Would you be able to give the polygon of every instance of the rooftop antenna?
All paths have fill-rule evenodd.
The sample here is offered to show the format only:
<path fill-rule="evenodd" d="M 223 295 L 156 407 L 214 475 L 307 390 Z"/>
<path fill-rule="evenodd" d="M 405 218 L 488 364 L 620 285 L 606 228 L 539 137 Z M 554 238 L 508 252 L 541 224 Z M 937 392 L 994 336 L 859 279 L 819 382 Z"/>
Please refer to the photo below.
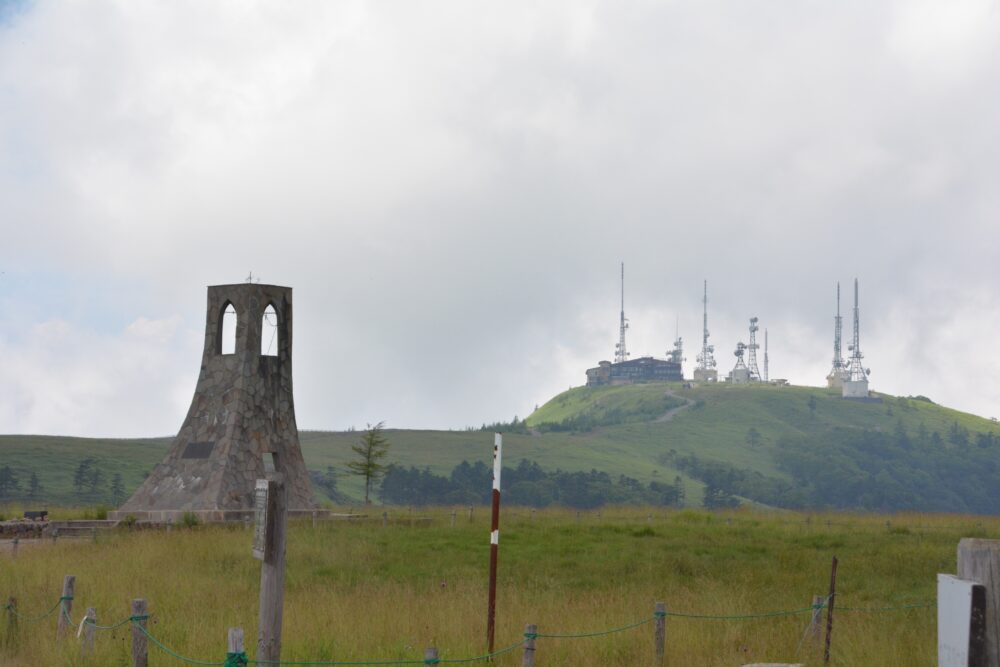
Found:
<path fill-rule="evenodd" d="M 750 318 L 749 335 L 749 343 L 746 347 L 748 354 L 747 365 L 749 372 L 749 381 L 761 381 L 761 376 L 757 362 L 756 351 L 760 347 L 756 340 L 756 332 L 759 330 L 757 317 Z"/>
<path fill-rule="evenodd" d="M 668 354 L 670 360 L 680 365 L 686 360 L 683 356 L 683 341 L 679 333 L 679 316 L 677 316 L 675 328 L 675 334 L 674 347 Z"/>
<path fill-rule="evenodd" d="M 856 277 L 854 288 L 853 338 L 852 343 L 848 349 L 852 352 L 849 364 L 849 380 L 853 382 L 867 380 L 867 376 L 870 374 L 870 369 L 865 369 L 862 364 L 863 355 L 860 350 L 859 339 L 859 326 L 860 328 L 859 315 L 858 281 Z"/>
<path fill-rule="evenodd" d="M 624 310 L 624 263 L 621 261 L 621 305 L 620 318 L 619 341 L 616 345 L 615 354 L 615 363 L 619 363 L 627 361 L 629 355 L 626 348 L 626 342 L 625 337 L 628 326 L 628 321 L 625 317 Z"/>
<path fill-rule="evenodd" d="M 763 371 L 763 375 L 762 379 L 765 383 L 769 381 L 769 369 L 768 346 L 768 331 L 765 327 L 764 344 L 764 352 Z"/>
<path fill-rule="evenodd" d="M 716 361 L 714 358 L 714 347 L 708 343 L 709 339 L 709 332 L 707 324 L 707 279 L 704 282 L 703 307 L 703 344 L 701 353 L 697 356 L 698 370 L 705 372 L 715 369 L 716 365 Z"/>

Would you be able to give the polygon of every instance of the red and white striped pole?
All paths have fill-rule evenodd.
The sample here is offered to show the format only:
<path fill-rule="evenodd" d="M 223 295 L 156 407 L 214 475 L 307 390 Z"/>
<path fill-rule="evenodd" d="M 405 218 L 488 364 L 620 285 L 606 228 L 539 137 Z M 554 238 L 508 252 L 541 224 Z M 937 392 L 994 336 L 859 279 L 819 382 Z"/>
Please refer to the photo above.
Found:
<path fill-rule="evenodd" d="M 495 433 L 493 461 L 492 513 L 491 518 L 488 609 L 487 628 L 488 653 L 492 653 L 494 649 L 495 629 L 496 595 L 497 567 L 499 532 L 500 490 L 502 442 L 502 434 Z"/>

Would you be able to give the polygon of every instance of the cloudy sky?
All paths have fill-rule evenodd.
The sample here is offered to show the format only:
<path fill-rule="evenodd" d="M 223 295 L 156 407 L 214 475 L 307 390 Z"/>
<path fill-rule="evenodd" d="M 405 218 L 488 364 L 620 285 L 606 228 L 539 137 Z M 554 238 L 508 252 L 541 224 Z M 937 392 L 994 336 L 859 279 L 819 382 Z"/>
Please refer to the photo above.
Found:
<path fill-rule="evenodd" d="M 862 345 L 874 390 L 918 395 L 986 416 L 1000 415 L 1000 361 L 994 343 L 1000 328 L 1000 6 L 996 1 L 718 2 L 479 1 L 417 2 L 78 2 L 0 1 L 0 432 L 118 436 L 166 435 L 179 429 L 198 376 L 207 285 L 241 281 L 249 273 L 295 289 L 295 390 L 300 428 L 339 429 L 382 420 L 395 427 L 459 427 L 526 414 L 559 391 L 583 383 L 585 368 L 612 355 L 617 332 L 619 260 L 626 263 L 626 302 L 632 355 L 666 353 L 677 325 L 686 342 L 689 374 L 700 342 L 702 279 L 710 281 L 710 330 L 724 371 L 753 314 L 770 330 L 771 375 L 818 386 L 830 368 L 835 285 L 861 279 Z"/>

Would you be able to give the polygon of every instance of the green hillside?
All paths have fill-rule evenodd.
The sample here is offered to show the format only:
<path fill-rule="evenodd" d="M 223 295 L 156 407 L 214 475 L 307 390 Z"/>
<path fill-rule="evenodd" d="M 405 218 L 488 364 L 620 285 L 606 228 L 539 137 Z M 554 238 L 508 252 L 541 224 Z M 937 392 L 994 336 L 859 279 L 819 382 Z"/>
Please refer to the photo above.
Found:
<path fill-rule="evenodd" d="M 686 388 L 676 383 L 597 388 L 574 388 L 555 397 L 505 435 L 505 465 L 513 467 L 525 459 L 548 471 L 605 471 L 616 479 L 623 474 L 645 484 L 682 478 L 688 504 L 700 504 L 706 485 L 720 493 L 714 500 L 730 503 L 734 497 L 771 505 L 927 509 L 1000 513 L 1000 478 L 993 483 L 991 475 L 1000 475 L 1000 424 L 937 405 L 925 399 L 882 396 L 883 403 L 847 402 L 828 389 L 799 387 L 704 385 Z M 24 499 L 32 471 L 44 486 L 38 500 L 58 504 L 109 502 L 107 483 L 118 472 L 129 494 L 165 452 L 170 439 L 121 440 L 0 435 L 0 467 L 9 465 L 19 480 L 20 489 L 7 495 Z M 426 431 L 389 429 L 390 462 L 403 467 L 413 466 L 446 476 L 463 460 L 489 462 L 493 435 L 482 431 Z M 320 472 L 335 468 L 340 491 L 357 500 L 361 495 L 360 481 L 343 472 L 361 433 L 303 431 L 300 435 L 307 467 Z M 89 457 L 104 478 L 95 492 L 73 488 L 74 470 Z M 828 476 L 856 495 L 842 498 L 839 488 L 824 488 Z M 889 497 L 872 496 L 872 486 L 891 490 Z M 959 488 L 957 479 L 973 486 L 974 497 Z M 991 484 L 995 490 L 977 490 Z"/>

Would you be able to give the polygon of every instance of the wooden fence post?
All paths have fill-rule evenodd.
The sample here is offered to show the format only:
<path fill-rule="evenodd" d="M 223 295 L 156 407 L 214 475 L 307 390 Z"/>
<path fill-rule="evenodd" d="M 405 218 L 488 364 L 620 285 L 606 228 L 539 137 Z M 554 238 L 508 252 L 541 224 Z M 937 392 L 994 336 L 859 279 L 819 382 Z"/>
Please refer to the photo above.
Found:
<path fill-rule="evenodd" d="M 981 584 L 985 587 L 987 616 L 986 621 L 985 664 L 996 665 L 1000 659 L 1000 619 L 993 617 L 1000 608 L 1000 540 L 993 540 L 970 538 L 962 538 L 959 543 L 957 553 L 957 577 Z"/>
<path fill-rule="evenodd" d="M 271 543 L 266 550 L 261 564 L 257 653 L 257 660 L 276 662 L 280 660 L 282 631 L 287 527 L 287 488 L 283 480 L 267 480 L 268 487 L 268 521 L 272 521 L 271 532 Z"/>
<path fill-rule="evenodd" d="M 473 506 L 470 505 L 469 508 L 469 521 L 471 522 L 473 518 Z"/>
<path fill-rule="evenodd" d="M 12 558 L 15 559 L 17 558 L 19 538 L 14 536 L 12 544 Z"/>
<path fill-rule="evenodd" d="M 317 525 L 317 512 L 316 510 L 312 510 L 312 528 L 315 529 Z"/>
<path fill-rule="evenodd" d="M 439 658 L 438 651 L 436 647 L 426 647 L 424 657 L 425 664 L 436 664 Z"/>
<path fill-rule="evenodd" d="M 808 633 L 812 642 L 819 642 L 821 635 L 822 617 L 823 613 L 822 608 L 824 601 L 823 595 L 814 595 L 812 598 L 812 613 Z"/>
<path fill-rule="evenodd" d="M 75 585 L 75 575 L 65 575 L 60 606 L 59 616 L 57 624 L 57 638 L 62 638 L 68 632 L 70 623 L 70 616 L 72 609 L 72 604 Z"/>
<path fill-rule="evenodd" d="M 59 532 L 58 528 L 53 528 L 51 532 L 51 536 L 53 544 L 55 544 L 57 540 Z"/>
<path fill-rule="evenodd" d="M 145 599 L 133 599 L 131 605 L 131 614 L 135 619 L 132 623 L 132 667 L 148 667 L 148 644 L 144 629 L 146 626 L 147 605 Z"/>
<path fill-rule="evenodd" d="M 244 630 L 240 627 L 229 628 L 228 633 L 228 639 L 227 652 L 230 654 L 241 654 L 245 652 L 244 643 Z"/>
<path fill-rule="evenodd" d="M 382 515 L 382 523 L 383 527 L 388 525 L 387 524 L 387 513 L 385 510 Z"/>
<path fill-rule="evenodd" d="M 666 619 L 666 604 L 663 602 L 656 602 L 654 614 L 655 615 L 654 636 L 656 659 L 656 665 L 663 665 L 665 656 L 665 639 L 666 629 L 665 625 Z"/>
<path fill-rule="evenodd" d="M 526 624 L 525 629 L 524 651 L 523 656 L 522 667 L 535 667 L 535 662 L 536 640 L 537 628 L 537 624 Z"/>
<path fill-rule="evenodd" d="M 94 644 L 94 639 L 96 631 L 96 609 L 92 607 L 86 610 L 85 618 L 82 629 L 82 634 L 81 653 L 85 656 L 93 652 Z"/>
<path fill-rule="evenodd" d="M 827 604 L 826 632 L 824 654 L 824 664 L 828 664 L 829 662 L 833 623 L 835 596 L 836 577 L 838 561 L 835 555 L 832 560 L 830 588 Z"/>

